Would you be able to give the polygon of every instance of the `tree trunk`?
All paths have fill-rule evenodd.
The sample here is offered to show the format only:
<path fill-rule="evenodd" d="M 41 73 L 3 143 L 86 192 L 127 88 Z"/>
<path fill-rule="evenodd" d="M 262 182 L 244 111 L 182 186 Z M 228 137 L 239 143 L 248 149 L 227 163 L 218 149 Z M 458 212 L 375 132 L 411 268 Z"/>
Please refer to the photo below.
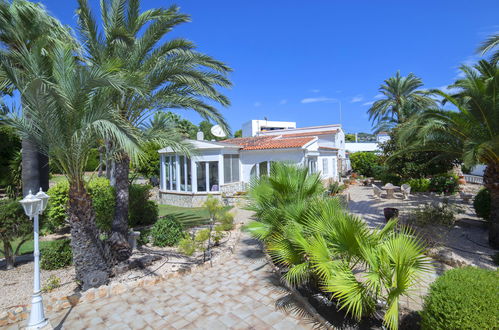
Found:
<path fill-rule="evenodd" d="M 103 164 L 104 158 L 103 156 L 105 149 L 103 146 L 100 146 L 98 150 L 99 152 L 99 162 L 98 173 L 98 177 L 102 177 L 103 175 Z"/>
<path fill-rule="evenodd" d="M 487 165 L 484 174 L 484 183 L 485 187 L 489 190 L 491 198 L 490 213 L 489 219 L 490 223 L 489 236 L 489 245 L 496 249 L 499 249 L 499 163 L 491 163 Z"/>
<path fill-rule="evenodd" d="M 10 243 L 10 241 L 6 240 L 3 241 L 4 248 L 4 252 L 6 263 L 6 269 L 9 270 L 14 268 L 15 262 L 15 258 L 12 247 Z"/>
<path fill-rule="evenodd" d="M 131 255 L 132 251 L 128 241 L 128 218 L 129 196 L 129 180 L 128 182 L 130 161 L 130 157 L 123 152 L 117 159 L 113 161 L 113 168 L 114 180 L 112 180 L 112 184 L 114 185 L 116 194 L 116 201 L 115 214 L 112 223 L 112 234 L 109 240 L 115 257 L 119 261 L 127 260 Z"/>
<path fill-rule="evenodd" d="M 85 188 L 83 183 L 72 183 L 70 184 L 69 199 L 69 218 L 71 229 L 71 243 L 77 280 L 81 281 L 83 290 L 103 285 L 108 282 L 110 271 L 111 255 L 107 246 L 99 237 L 99 232 L 95 224 L 95 212 L 92 206 L 91 198 Z"/>
<path fill-rule="evenodd" d="M 41 187 L 44 191 L 48 191 L 49 172 L 48 157 L 38 152 L 39 150 L 38 145 L 27 139 L 22 139 L 22 188 L 23 196 L 27 195 L 30 189 L 34 195 Z"/>

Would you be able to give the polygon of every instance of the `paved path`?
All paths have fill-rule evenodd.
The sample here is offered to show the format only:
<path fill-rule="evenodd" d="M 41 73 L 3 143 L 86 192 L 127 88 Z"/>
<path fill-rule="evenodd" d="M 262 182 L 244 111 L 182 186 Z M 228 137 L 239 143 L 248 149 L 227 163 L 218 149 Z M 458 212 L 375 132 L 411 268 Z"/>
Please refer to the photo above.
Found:
<path fill-rule="evenodd" d="M 279 282 L 266 261 L 258 242 L 243 234 L 233 256 L 204 270 L 194 271 L 181 277 L 172 278 L 153 286 L 138 288 L 131 292 L 122 295 L 100 300 L 93 303 L 84 303 L 48 316 L 54 329 L 233 329 L 310 329 L 314 326 L 306 318 L 301 318 L 276 307 L 276 302 L 288 295 L 285 289 L 279 286 Z"/>

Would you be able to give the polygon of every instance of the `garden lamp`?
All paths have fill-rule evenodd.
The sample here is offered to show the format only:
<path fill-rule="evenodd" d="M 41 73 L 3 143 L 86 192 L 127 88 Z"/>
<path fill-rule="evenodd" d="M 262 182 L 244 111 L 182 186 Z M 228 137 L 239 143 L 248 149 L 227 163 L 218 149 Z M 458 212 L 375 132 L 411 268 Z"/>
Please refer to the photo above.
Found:
<path fill-rule="evenodd" d="M 49 323 L 44 314 L 43 304 L 40 286 L 40 264 L 39 260 L 40 256 L 39 247 L 39 216 L 46 209 L 49 197 L 46 193 L 44 193 L 40 187 L 40 191 L 35 196 L 29 190 L 29 194 L 23 198 L 20 202 L 26 214 L 30 219 L 34 219 L 34 276 L 33 293 L 31 303 L 31 309 L 28 324 L 26 329 L 41 329 L 49 325 Z"/>

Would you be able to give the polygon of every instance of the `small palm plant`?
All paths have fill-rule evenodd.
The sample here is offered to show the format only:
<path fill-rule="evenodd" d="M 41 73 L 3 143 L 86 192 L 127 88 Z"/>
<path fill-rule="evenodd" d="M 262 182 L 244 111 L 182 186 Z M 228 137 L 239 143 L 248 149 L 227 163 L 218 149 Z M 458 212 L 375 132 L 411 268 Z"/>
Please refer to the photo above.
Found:
<path fill-rule="evenodd" d="M 283 185 L 289 187 L 289 176 L 281 174 L 260 180 L 249 194 L 253 207 L 257 212 L 260 220 L 249 224 L 246 229 L 255 237 L 263 241 L 273 262 L 285 270 L 283 280 L 294 287 L 311 282 L 338 302 L 338 306 L 357 319 L 371 314 L 378 308 L 386 309 L 384 321 L 387 326 L 393 329 L 398 328 L 399 302 L 400 298 L 409 294 L 420 277 L 430 269 L 430 260 L 424 256 L 424 245 L 407 229 L 396 231 L 396 221 L 392 220 L 384 228 L 371 230 L 362 219 L 345 211 L 338 198 L 324 198 L 312 193 L 310 199 L 296 191 L 282 189 Z M 306 174 L 301 182 L 315 181 L 314 176 Z M 289 169 L 291 173 L 297 168 L 281 165 L 280 172 Z M 281 204 L 275 204 L 276 200 L 286 201 Z"/>

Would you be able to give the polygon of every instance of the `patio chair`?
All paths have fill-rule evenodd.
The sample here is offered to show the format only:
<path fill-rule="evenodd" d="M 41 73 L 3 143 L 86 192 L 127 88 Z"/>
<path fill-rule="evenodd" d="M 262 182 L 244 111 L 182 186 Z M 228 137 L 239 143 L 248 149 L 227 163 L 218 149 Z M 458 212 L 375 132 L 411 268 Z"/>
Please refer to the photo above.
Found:
<path fill-rule="evenodd" d="M 380 198 L 381 198 L 381 195 L 382 191 L 379 187 L 374 184 L 372 184 L 373 192 L 375 196 L 375 197 Z"/>
<path fill-rule="evenodd" d="M 403 184 L 401 185 L 401 189 L 404 199 L 406 199 L 407 200 L 410 194 L 411 188 L 411 186 L 407 184 Z"/>
<path fill-rule="evenodd" d="M 460 191 L 459 194 L 461 198 L 462 198 L 465 203 L 469 203 L 469 202 L 473 196 L 472 194 L 469 194 L 462 191 Z"/>

